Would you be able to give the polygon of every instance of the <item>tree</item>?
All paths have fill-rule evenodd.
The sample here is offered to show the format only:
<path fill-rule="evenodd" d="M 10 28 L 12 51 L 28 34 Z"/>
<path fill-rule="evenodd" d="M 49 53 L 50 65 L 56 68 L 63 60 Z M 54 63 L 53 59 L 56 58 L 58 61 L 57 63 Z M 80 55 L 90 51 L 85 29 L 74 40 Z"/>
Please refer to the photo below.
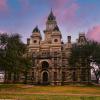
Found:
<path fill-rule="evenodd" d="M 4 59 L 6 55 L 6 48 L 7 44 L 8 36 L 5 32 L 4 34 L 0 34 L 0 69 L 3 70 L 7 67 L 5 66 L 6 64 L 6 60 L 4 60 Z"/>
<path fill-rule="evenodd" d="M 9 80 L 13 81 L 12 80 L 14 81 L 12 82 L 16 82 L 19 81 L 19 70 L 21 61 L 20 63 L 20 57 L 22 57 L 25 51 L 25 46 L 22 42 L 20 38 L 19 34 L 13 34 L 15 35 L 10 35 L 8 40 L 6 54 L 6 58 L 9 58 L 7 60 L 9 65 L 8 69 L 7 69 L 9 73 Z"/>
<path fill-rule="evenodd" d="M 100 78 L 100 44 L 98 43 L 96 48 L 95 49 L 95 50 L 92 55 L 91 58 L 91 67 L 92 71 L 94 74 L 96 79 L 96 83 L 98 83 Z"/>
<path fill-rule="evenodd" d="M 0 39 L 1 41 L 1 45 L 5 45 L 5 50 L 4 50 L 1 52 L 2 56 L 0 56 L 0 67 L 2 67 L 2 68 L 5 72 L 5 82 L 11 82 L 13 81 L 14 83 L 19 81 L 20 70 L 22 63 L 21 65 L 22 61 L 21 63 L 22 59 L 21 61 L 22 57 L 24 60 L 23 55 L 25 54 L 26 50 L 26 46 L 21 40 L 19 34 L 15 34 L 7 36 L 4 34 L 3 34 Z M 2 53 L 5 52 L 5 55 Z M 0 50 L 2 50 L 1 48 Z"/>
<path fill-rule="evenodd" d="M 92 72 L 94 72 L 97 78 L 97 84 L 98 82 L 98 78 L 100 78 L 100 44 L 96 42 L 92 41 L 88 41 L 85 45 L 78 46 L 77 44 L 74 44 L 71 50 L 71 54 L 69 58 L 69 63 L 71 67 L 83 67 L 81 66 L 87 67 L 93 69 L 95 69 L 94 66 L 90 66 L 90 65 L 93 61 L 99 66 L 98 69 L 99 70 L 95 70 Z"/>
<path fill-rule="evenodd" d="M 24 77 L 24 83 L 26 84 L 29 77 L 28 78 L 28 74 L 30 74 L 30 70 L 32 65 L 32 58 L 28 56 L 27 57 L 27 53 L 26 55 L 22 57 L 21 62 L 21 72 L 23 73 Z"/>
<path fill-rule="evenodd" d="M 29 58 L 27 55 L 27 46 L 21 41 L 20 36 L 19 34 L 15 34 L 11 35 L 2 34 L 0 37 L 1 42 L 0 47 L 0 65 L 5 72 L 5 82 L 8 83 L 10 82 L 13 83 L 11 82 L 15 83 L 20 81 L 21 75 L 22 74 L 24 74 L 25 80 L 24 78 L 24 83 L 27 83 L 29 71 L 32 65 L 32 61 L 30 56 Z M 5 49 L 4 47 L 5 45 Z"/>

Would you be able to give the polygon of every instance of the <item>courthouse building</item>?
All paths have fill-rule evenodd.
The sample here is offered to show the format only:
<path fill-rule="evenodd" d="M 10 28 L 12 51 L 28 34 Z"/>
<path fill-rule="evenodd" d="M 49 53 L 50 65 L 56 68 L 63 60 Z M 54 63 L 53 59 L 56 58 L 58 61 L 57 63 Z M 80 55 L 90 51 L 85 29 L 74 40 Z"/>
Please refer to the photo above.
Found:
<path fill-rule="evenodd" d="M 78 83 L 83 82 L 81 83 L 86 83 L 90 81 L 90 72 L 89 68 L 83 67 L 78 67 L 72 68 L 68 63 L 68 59 L 70 55 L 70 51 L 73 45 L 71 41 L 71 36 L 66 36 L 66 43 L 63 42 L 62 38 L 62 34 L 57 23 L 56 18 L 53 13 L 52 10 L 47 18 L 46 24 L 46 28 L 44 31 L 44 39 L 42 39 L 41 33 L 37 25 L 34 29 L 33 28 L 32 35 L 27 40 L 28 55 L 31 55 L 32 57 L 33 65 L 30 73 L 31 81 L 34 84 L 42 84 L 59 85 L 64 85 L 70 83 Z M 81 45 L 85 43 L 86 41 L 85 35 L 84 33 L 80 33 L 78 38 L 76 42 L 77 45 Z"/>

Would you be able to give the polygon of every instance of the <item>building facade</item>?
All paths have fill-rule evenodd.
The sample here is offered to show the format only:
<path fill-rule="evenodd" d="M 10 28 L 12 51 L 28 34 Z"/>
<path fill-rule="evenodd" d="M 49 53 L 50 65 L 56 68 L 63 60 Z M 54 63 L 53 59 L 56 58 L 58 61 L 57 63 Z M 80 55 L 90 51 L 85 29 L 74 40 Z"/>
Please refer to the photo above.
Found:
<path fill-rule="evenodd" d="M 71 68 L 68 63 L 68 58 L 70 55 L 70 50 L 72 47 L 73 46 L 71 42 L 71 36 L 67 36 L 67 41 L 65 44 L 62 39 L 62 35 L 60 30 L 57 24 L 56 18 L 53 13 L 52 11 L 51 11 L 47 19 L 46 24 L 46 28 L 44 31 L 44 40 L 43 40 L 39 29 L 37 25 L 33 30 L 32 35 L 27 40 L 28 55 L 31 55 L 32 57 L 33 64 L 32 68 L 30 72 L 31 82 L 34 84 L 42 84 L 59 85 L 64 85 L 68 83 L 79 82 L 88 82 L 90 81 L 90 77 L 87 77 L 90 73 L 88 69 L 84 68 Z M 86 42 L 85 34 L 81 33 L 80 35 L 79 33 L 79 37 L 77 40 L 77 45 L 80 45 Z M 83 77 L 85 78 L 82 78 Z"/>

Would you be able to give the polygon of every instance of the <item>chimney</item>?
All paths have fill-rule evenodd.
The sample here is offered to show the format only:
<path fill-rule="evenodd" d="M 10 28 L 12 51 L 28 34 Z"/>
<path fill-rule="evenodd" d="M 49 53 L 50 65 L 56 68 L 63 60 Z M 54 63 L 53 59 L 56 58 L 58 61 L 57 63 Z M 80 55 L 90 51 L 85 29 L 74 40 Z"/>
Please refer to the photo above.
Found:
<path fill-rule="evenodd" d="M 71 36 L 67 36 L 68 40 L 68 43 L 71 43 Z"/>
<path fill-rule="evenodd" d="M 30 43 L 30 39 L 28 37 L 27 41 L 27 45 L 31 44 Z"/>

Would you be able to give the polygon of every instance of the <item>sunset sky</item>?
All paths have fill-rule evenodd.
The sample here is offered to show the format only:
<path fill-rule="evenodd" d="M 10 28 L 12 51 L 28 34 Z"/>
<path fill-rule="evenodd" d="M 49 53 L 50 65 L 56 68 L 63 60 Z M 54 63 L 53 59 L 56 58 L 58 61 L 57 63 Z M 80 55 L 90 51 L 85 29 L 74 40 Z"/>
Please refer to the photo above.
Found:
<path fill-rule="evenodd" d="M 85 32 L 88 38 L 96 40 L 100 42 L 100 0 L 0 0 L 0 32 L 15 33 L 20 33 L 24 42 L 26 42 L 26 40 L 32 33 L 32 31 L 37 24 L 43 36 L 43 31 L 45 28 L 45 23 L 48 16 L 52 8 L 53 11 L 55 16 L 56 16 L 57 22 L 61 32 L 62 32 L 63 38 L 65 42 L 67 38 L 67 35 L 71 35 L 74 42 L 78 36 L 79 32 Z"/>

